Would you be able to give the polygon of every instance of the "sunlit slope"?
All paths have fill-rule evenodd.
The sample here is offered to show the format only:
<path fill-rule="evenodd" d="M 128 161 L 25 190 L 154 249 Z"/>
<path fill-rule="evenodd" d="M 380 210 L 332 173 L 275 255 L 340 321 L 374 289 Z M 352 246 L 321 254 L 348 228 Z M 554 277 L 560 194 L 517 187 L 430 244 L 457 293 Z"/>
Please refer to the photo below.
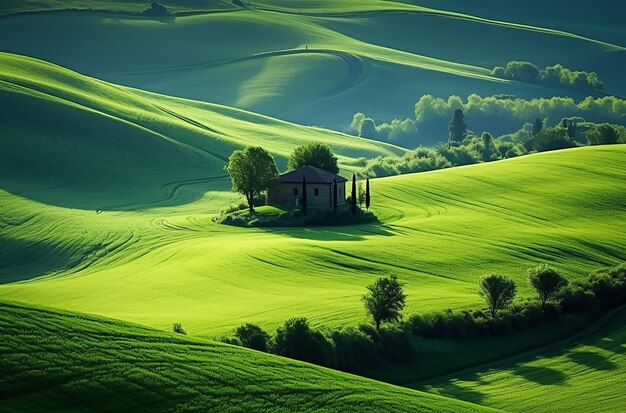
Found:
<path fill-rule="evenodd" d="M 609 73 L 617 77 L 606 89 L 611 93 L 626 94 L 626 87 L 617 75 L 623 70 L 624 48 L 574 33 L 456 14 L 452 11 L 428 9 L 407 4 L 380 2 L 306 2 L 301 13 L 253 10 L 181 16 L 166 22 L 127 15 L 103 13 L 44 13 L 3 17 L 0 21 L 0 46 L 2 50 L 38 57 L 105 80 L 167 94 L 233 106 L 301 123 L 344 129 L 358 110 L 377 118 L 410 116 L 414 102 L 423 94 L 432 93 L 440 96 L 478 94 L 514 94 L 525 98 L 565 94 L 580 98 L 582 93 L 502 81 L 489 76 L 492 67 L 517 59 L 525 59 L 541 65 L 561 63 L 576 69 L 597 70 L 601 78 Z M 317 10 L 327 6 L 333 11 L 325 15 Z M 38 36 L 41 27 L 46 27 L 46 37 Z M 279 2 L 263 7 L 279 8 Z"/>
<path fill-rule="evenodd" d="M 2 369 L 0 397 L 3 412 L 108 412 L 125 411 L 148 412 L 172 411 L 261 412 L 355 411 L 364 412 L 470 412 L 495 411 L 468 403 L 393 386 L 278 357 L 212 342 L 188 339 L 183 336 L 153 330 L 108 319 L 93 318 L 73 313 L 61 313 L 0 302 L 0 325 L 3 333 L 0 337 L 0 365 Z"/>
<path fill-rule="evenodd" d="M 395 273 L 407 285 L 407 313 L 483 305 L 476 288 L 478 278 L 492 272 L 506 273 L 518 281 L 521 296 L 530 296 L 525 269 L 546 260 L 573 279 L 599 267 L 616 264 L 626 259 L 623 237 L 626 219 L 626 145 L 615 145 L 550 152 L 475 166 L 372 180 L 372 207 L 382 224 L 332 228 L 274 229 L 247 229 L 214 224 L 208 211 L 226 207 L 228 202 L 218 194 L 189 204 L 134 212 L 112 211 L 100 213 L 52 207 L 1 192 L 3 284 L 0 288 L 0 297 L 111 316 L 163 328 L 180 321 L 192 335 L 216 337 L 244 321 L 259 323 L 270 330 L 291 316 L 307 316 L 317 325 L 353 325 L 366 320 L 360 298 L 374 278 Z"/>
<path fill-rule="evenodd" d="M 189 202 L 215 190 L 228 190 L 231 185 L 222 167 L 233 150 L 248 145 L 261 145 L 274 154 L 283 169 L 286 165 L 286 158 L 296 146 L 307 142 L 318 141 L 330 144 L 340 156 L 340 162 L 348 169 L 357 157 L 403 152 L 398 148 L 315 128 L 308 128 L 249 113 L 214 105 L 171 98 L 128 89 L 96 80 L 45 62 L 9 54 L 0 54 L 0 97 L 2 137 L 0 141 L 0 185 L 4 190 L 50 204 L 95 210 L 130 209 L 158 205 L 172 205 Z"/>
<path fill-rule="evenodd" d="M 624 355 L 626 348 L 626 309 L 622 308 L 604 317 L 587 330 L 564 342 L 553 346 L 546 352 L 540 351 L 530 356 L 522 356 L 496 363 L 488 367 L 474 369 L 427 387 L 431 392 L 513 412 L 522 412 L 527 411 L 542 412 L 596 411 L 601 412 L 620 411 L 626 403 L 626 359 Z"/>

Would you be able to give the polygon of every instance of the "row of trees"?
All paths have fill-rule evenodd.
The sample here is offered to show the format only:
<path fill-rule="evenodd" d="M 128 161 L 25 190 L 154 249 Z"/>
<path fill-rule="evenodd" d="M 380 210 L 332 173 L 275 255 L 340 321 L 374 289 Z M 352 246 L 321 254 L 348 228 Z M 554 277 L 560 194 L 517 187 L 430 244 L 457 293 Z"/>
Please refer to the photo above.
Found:
<path fill-rule="evenodd" d="M 383 322 L 398 322 L 402 317 L 402 312 L 407 298 L 403 291 L 403 286 L 394 274 L 391 277 L 378 279 L 375 283 L 367 287 L 369 291 L 362 299 L 368 314 L 371 316 L 377 331 Z M 498 311 L 505 309 L 513 302 L 517 292 L 517 286 L 513 279 L 505 275 L 497 274 L 492 274 L 479 280 L 479 293 L 487 303 L 491 316 L 495 319 Z M 561 288 L 565 287 L 568 283 L 564 276 L 555 269 L 546 264 L 542 264 L 528 269 L 528 279 L 531 286 L 537 292 L 543 311 L 548 300 L 554 298 Z"/>
<path fill-rule="evenodd" d="M 305 317 L 290 318 L 271 335 L 255 324 L 245 324 L 235 329 L 233 336 L 222 338 L 225 342 L 352 372 L 359 372 L 369 367 L 380 367 L 383 363 L 406 362 L 419 356 L 422 340 L 415 341 L 413 337 L 452 339 L 478 338 L 511 333 L 534 327 L 539 323 L 553 323 L 558 321 L 561 313 L 570 314 L 584 312 L 588 318 L 600 311 L 605 311 L 626 302 L 626 265 L 597 271 L 570 283 L 556 270 L 547 265 L 544 264 L 528 269 L 528 281 L 539 297 L 535 300 L 513 302 L 517 289 L 515 282 L 508 277 L 495 274 L 482 278 L 479 283 L 479 290 L 487 305 L 487 313 L 480 310 L 444 311 L 425 314 L 414 314 L 405 321 L 401 317 L 406 300 L 402 285 L 395 276 L 381 278 L 367 288 L 367 292 L 362 299 L 368 314 L 375 323 L 336 329 L 314 329 Z"/>
<path fill-rule="evenodd" d="M 591 145 L 626 143 L 626 128 L 620 125 L 591 123 L 579 117 L 563 118 L 556 127 L 545 127 L 545 120 L 537 117 L 533 123 L 527 123 L 515 133 L 495 138 L 487 131 L 477 136 L 467 128 L 463 109 L 456 109 L 449 124 L 449 139 L 447 143 L 438 145 L 435 149 L 420 147 L 402 156 L 383 156 L 368 160 L 363 159 L 365 170 L 364 175 L 368 177 L 377 177 L 433 170 L 515 157 L 534 151 L 539 152 L 574 147 L 587 143 Z"/>
<path fill-rule="evenodd" d="M 583 90 L 600 91 L 603 89 L 603 83 L 599 81 L 597 73 L 593 72 L 571 70 L 559 64 L 540 69 L 535 65 L 529 62 L 521 61 L 509 61 L 505 67 L 497 66 L 492 70 L 492 75 L 504 79 L 514 80 L 531 83 L 540 83 L 550 86 L 565 87 Z"/>
<path fill-rule="evenodd" d="M 472 118 L 473 130 L 488 131 L 497 137 L 515 132 L 523 122 L 537 118 L 545 119 L 545 125 L 556 126 L 562 118 L 575 117 L 588 122 L 625 125 L 623 115 L 626 111 L 626 99 L 613 96 L 607 96 L 596 98 L 590 96 L 581 100 L 565 97 L 523 99 L 512 95 L 503 95 L 481 96 L 473 93 L 465 98 L 455 95 L 444 98 L 436 97 L 428 94 L 420 97 L 414 106 L 414 116 L 404 119 L 395 119 L 388 121 L 375 120 L 362 113 L 355 113 L 350 126 L 351 131 L 360 136 L 394 143 L 405 147 L 430 146 L 438 143 L 456 109 L 461 109 L 467 117 Z"/>

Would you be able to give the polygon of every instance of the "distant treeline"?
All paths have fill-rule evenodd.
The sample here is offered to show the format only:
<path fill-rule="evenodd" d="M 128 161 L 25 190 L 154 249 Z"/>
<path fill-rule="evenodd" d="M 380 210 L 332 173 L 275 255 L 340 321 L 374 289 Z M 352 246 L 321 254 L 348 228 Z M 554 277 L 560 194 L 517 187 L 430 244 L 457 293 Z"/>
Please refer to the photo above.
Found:
<path fill-rule="evenodd" d="M 517 287 L 507 276 L 493 275 L 481 279 L 480 283 L 485 298 L 491 309 L 481 310 L 444 311 L 425 314 L 414 314 L 403 321 L 386 323 L 378 329 L 372 324 L 362 324 L 357 327 L 345 327 L 337 329 L 318 329 L 311 327 L 306 318 L 290 318 L 272 334 L 253 324 L 245 324 L 235 329 L 233 335 L 221 339 L 225 342 L 346 371 L 357 373 L 389 363 L 397 363 L 417 360 L 427 349 L 421 348 L 415 337 L 457 340 L 463 340 L 501 336 L 531 329 L 543 323 L 558 323 L 563 315 L 581 313 L 592 316 L 626 303 L 626 264 L 617 267 L 596 271 L 583 278 L 567 283 L 557 271 L 550 267 L 543 265 L 529 269 L 529 281 L 538 294 L 538 300 L 528 300 L 511 304 Z M 487 281 L 509 283 L 509 299 L 506 303 L 494 295 L 503 286 L 495 284 L 487 285 Z"/>
<path fill-rule="evenodd" d="M 532 152 L 538 152 L 575 147 L 587 144 L 593 145 L 604 144 L 626 143 L 626 127 L 618 125 L 589 123 L 580 118 L 564 118 L 555 128 L 544 128 L 541 120 L 536 118 L 535 123 L 528 123 L 515 133 L 495 138 L 485 131 L 479 137 L 468 131 L 461 141 L 451 141 L 439 145 L 434 149 L 420 147 L 402 156 L 381 156 L 365 161 L 366 167 L 362 175 L 369 178 L 427 171 L 516 157 Z"/>
<path fill-rule="evenodd" d="M 585 91 L 601 91 L 603 88 L 603 84 L 598 78 L 597 73 L 593 72 L 571 70 L 559 64 L 540 69 L 535 65 L 529 62 L 521 61 L 509 61 L 505 67 L 497 66 L 492 70 L 492 75 L 500 78 L 525 82 L 543 84 L 548 86 L 570 88 Z"/>
<path fill-rule="evenodd" d="M 396 119 L 389 122 L 378 122 L 362 113 L 355 113 L 350 128 L 350 132 L 362 137 L 395 143 L 405 147 L 430 146 L 445 140 L 446 127 L 455 110 L 460 108 L 471 121 L 471 129 L 478 132 L 488 131 L 495 136 L 499 136 L 516 131 L 520 125 L 538 118 L 543 119 L 545 126 L 555 126 L 564 118 L 575 117 L 584 119 L 589 122 L 616 124 L 626 126 L 626 100 L 611 96 L 599 98 L 588 97 L 578 102 L 568 97 L 562 97 L 523 99 L 508 95 L 499 95 L 484 97 L 474 94 L 468 96 L 466 100 L 458 96 L 451 96 L 445 99 L 427 94 L 421 97 L 414 106 L 414 118 Z"/>

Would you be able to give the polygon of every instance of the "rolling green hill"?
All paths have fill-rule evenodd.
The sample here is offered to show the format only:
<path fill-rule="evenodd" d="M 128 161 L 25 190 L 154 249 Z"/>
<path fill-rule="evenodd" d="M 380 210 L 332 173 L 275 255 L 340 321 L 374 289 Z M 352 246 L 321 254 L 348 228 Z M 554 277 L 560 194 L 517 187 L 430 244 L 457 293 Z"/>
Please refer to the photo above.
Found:
<path fill-rule="evenodd" d="M 626 219 L 625 166 L 626 146 L 589 147 L 528 156 L 495 163 L 373 180 L 372 205 L 381 223 L 339 228 L 244 229 L 212 223 L 214 214 L 236 200 L 221 169 L 231 149 L 252 143 L 265 146 L 282 161 L 294 145 L 313 140 L 331 142 L 348 170 L 355 158 L 399 149 L 314 128 L 305 128 L 225 107 L 159 96 L 106 84 L 45 63 L 4 54 L 1 58 L 10 71 L 2 74 L 3 113 L 2 130 L 0 173 L 1 297 L 123 319 L 162 328 L 179 321 L 195 336 L 215 337 L 248 320 L 270 329 L 292 316 L 308 316 L 315 325 L 338 326 L 366 321 L 360 298 L 366 285 L 380 275 L 397 274 L 406 285 L 409 296 L 407 312 L 482 305 L 476 291 L 477 278 L 493 271 L 509 274 L 519 281 L 522 296 L 531 294 L 525 282 L 525 268 L 547 259 L 571 278 L 626 259 L 622 236 Z"/>
<path fill-rule="evenodd" d="M 115 321 L 0 302 L 0 367 L 3 373 L 0 378 L 0 398 L 3 412 L 115 412 L 124 411 L 147 412 L 186 412 L 197 411 L 236 412 L 298 412 L 321 411 L 400 412 L 485 412 L 495 410 L 357 377 L 299 362 L 214 342 L 202 341 Z"/>
<path fill-rule="evenodd" d="M 37 57 L 104 80 L 170 95 L 223 104 L 309 125 L 320 125 L 344 131 L 357 111 L 378 119 L 409 116 L 417 99 L 427 93 L 445 97 L 452 94 L 466 96 L 475 92 L 483 95 L 506 94 L 529 98 L 565 94 L 580 99 L 585 93 L 501 80 L 491 76 L 489 70 L 510 60 L 528 60 L 540 65 L 560 63 L 575 69 L 597 71 L 601 79 L 607 77 L 606 89 L 610 93 L 626 96 L 626 85 L 623 81 L 624 44 L 549 26 L 543 27 L 526 20 L 519 23 L 476 15 L 388 1 L 324 1 L 292 2 L 280 1 L 253 2 L 259 9 L 175 16 L 171 21 L 160 21 L 131 15 L 99 11 L 10 15 L 0 18 L 0 50 Z M 190 6 L 184 2 L 173 2 L 174 11 Z M 46 37 L 36 35 L 39 27 L 46 27 Z M 443 137 L 424 136 L 425 141 L 431 143 Z M 106 8 L 108 3 L 101 1 L 99 9 Z M 120 7 L 110 1 L 112 11 Z M 618 24 L 614 30 L 624 32 Z M 209 3 L 198 8 L 213 7 Z"/>
<path fill-rule="evenodd" d="M 2 151 L 0 155 L 0 186 L 6 191 L 50 204 L 96 210 L 140 208 L 147 205 L 171 205 L 188 202 L 210 191 L 230 189 L 230 182 L 223 169 L 226 160 L 233 150 L 248 145 L 260 145 L 268 148 L 276 157 L 281 168 L 286 167 L 286 158 L 296 146 L 312 141 L 329 143 L 339 156 L 342 167 L 353 171 L 355 158 L 405 152 L 399 148 L 317 128 L 307 128 L 250 113 L 215 105 L 159 96 L 98 81 L 45 62 L 9 54 L 0 54 L 0 63 L 3 68 L 0 78 L 0 105 L 2 109 Z M 224 203 L 230 197 L 226 194 L 220 198 Z M 20 153 L 29 153 L 26 157 L 14 156 Z"/>
<path fill-rule="evenodd" d="M 624 393 L 626 362 L 624 356 L 626 345 L 626 309 L 622 307 L 605 316 L 588 329 L 563 342 L 552 345 L 548 348 L 500 361 L 491 365 L 469 370 L 423 387 L 432 392 L 514 412 L 528 411 L 539 412 L 602 411 L 619 411 L 626 401 Z"/>

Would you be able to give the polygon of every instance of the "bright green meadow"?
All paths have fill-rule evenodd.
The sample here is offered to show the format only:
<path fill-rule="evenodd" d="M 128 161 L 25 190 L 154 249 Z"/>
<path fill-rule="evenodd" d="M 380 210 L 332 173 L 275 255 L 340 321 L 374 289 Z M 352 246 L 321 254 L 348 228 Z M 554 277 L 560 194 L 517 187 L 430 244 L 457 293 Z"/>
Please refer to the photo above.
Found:
<path fill-rule="evenodd" d="M 376 141 L 351 135 L 352 115 L 361 111 L 380 125 L 394 118 L 417 119 L 413 105 L 423 96 L 513 95 L 520 98 L 626 96 L 626 42 L 621 1 L 609 0 L 599 5 L 564 0 L 524 2 L 404 0 L 242 0 L 243 8 L 228 0 L 162 0 L 171 17 L 142 17 L 146 3 L 133 0 L 5 0 L 0 3 L 0 412 L 206 412 L 347 412 L 527 412 L 622 411 L 626 405 L 626 309 L 622 306 L 593 320 L 590 313 L 564 314 L 556 321 L 465 339 L 410 337 L 416 356 L 405 363 L 382 362 L 362 369 L 369 379 L 219 342 L 242 323 L 255 323 L 272 334 L 290 317 L 305 317 L 321 331 L 371 322 L 361 301 L 367 287 L 380 277 L 397 275 L 407 296 L 404 317 L 440 311 L 486 309 L 478 290 L 478 279 L 493 272 L 508 275 L 518 283 L 517 303 L 537 297 L 528 284 L 526 269 L 546 261 L 572 282 L 595 270 L 626 262 L 626 144 L 587 146 L 525 155 L 499 161 L 371 180 L 371 210 L 378 220 L 357 225 L 259 228 L 219 224 L 223 212 L 242 203 L 224 168 L 233 150 L 259 145 L 272 154 L 282 174 L 295 147 L 316 142 L 329 145 L 345 178 L 366 170 L 369 159 L 408 154 L 401 140 Z M 573 70 L 598 72 L 604 91 L 507 80 L 492 76 L 491 69 L 513 60 L 529 61 L 541 68 L 559 63 Z M 433 137 L 416 119 L 410 142 L 428 144 L 449 139 L 447 119 Z M 260 216 L 276 215 L 289 207 L 262 206 Z M 614 105 L 610 116 L 620 112 L 617 98 L 599 104 Z M 180 323 L 188 335 L 172 333 L 173 323 Z M 500 113 L 481 113 L 496 124 Z M 384 330 L 392 340 L 400 334 Z"/>
<path fill-rule="evenodd" d="M 572 279 L 598 268 L 624 261 L 623 237 L 626 214 L 624 146 L 593 147 L 533 155 L 501 162 L 372 181 L 372 208 L 381 223 L 340 228 L 248 229 L 213 224 L 215 214 L 239 197 L 227 191 L 229 183 L 222 170 L 227 154 L 240 145 L 254 142 L 281 156 L 303 141 L 328 138 L 348 171 L 354 156 L 401 152 L 398 148 L 317 129 L 301 127 L 218 106 L 178 100 L 116 87 L 36 61 L 4 54 L 4 62 L 16 68 L 2 80 L 3 102 L 11 102 L 12 116 L 3 120 L 4 134 L 1 166 L 3 271 L 0 297 L 113 317 L 163 328 L 180 321 L 194 336 L 217 337 L 246 320 L 272 329 L 291 316 L 308 316 L 315 325 L 353 325 L 366 320 L 360 299 L 366 285 L 381 275 L 397 274 L 406 285 L 409 312 L 481 306 L 475 284 L 479 277 L 492 272 L 507 273 L 519 281 L 522 296 L 531 296 L 525 281 L 525 268 L 548 260 Z M 34 110 L 44 122 L 27 123 Z M 289 134 L 292 139 L 271 139 Z"/>
<path fill-rule="evenodd" d="M 3 373 L 0 379 L 0 394 L 3 412 L 46 411 L 80 412 L 89 411 L 113 412 L 126 411 L 144 412 L 165 411 L 194 412 L 211 410 L 223 412 L 264 411 L 286 412 L 303 411 L 344 411 L 357 409 L 363 412 L 490 412 L 495 410 L 366 379 L 299 362 L 219 343 L 199 340 L 112 320 L 4 303 L 0 303 L 0 324 L 3 334 L 0 338 L 0 363 Z"/>

